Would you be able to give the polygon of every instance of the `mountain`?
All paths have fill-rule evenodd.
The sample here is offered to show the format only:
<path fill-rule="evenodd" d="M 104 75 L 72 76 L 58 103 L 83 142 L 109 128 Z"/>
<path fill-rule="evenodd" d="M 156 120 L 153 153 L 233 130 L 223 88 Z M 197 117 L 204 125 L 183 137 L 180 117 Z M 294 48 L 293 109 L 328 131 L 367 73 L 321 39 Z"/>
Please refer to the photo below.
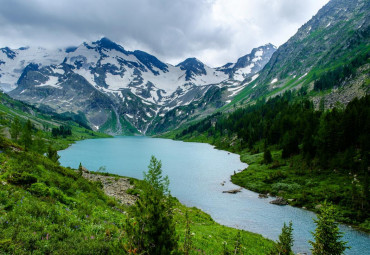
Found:
<path fill-rule="evenodd" d="M 258 72 L 266 65 L 277 48 L 271 44 L 266 44 L 266 45 L 253 49 L 251 53 L 239 58 L 235 64 L 229 63 L 219 68 L 216 69 L 229 75 L 229 78 L 242 81 L 248 78 L 252 78 L 254 74 Z"/>
<path fill-rule="evenodd" d="M 142 51 L 127 51 L 120 45 L 106 38 L 93 42 L 86 42 L 77 47 L 69 47 L 65 49 L 51 50 L 40 48 L 23 47 L 15 50 L 7 48 L 0 49 L 0 87 L 10 95 L 15 98 L 43 108 L 51 108 L 60 113 L 69 112 L 84 114 L 89 124 L 93 129 L 113 134 L 126 134 L 145 133 L 149 130 L 153 130 L 168 112 L 175 111 L 179 107 L 194 105 L 205 100 L 206 96 L 215 91 L 222 91 L 222 96 L 218 98 L 216 103 L 209 102 L 212 107 L 203 110 L 200 115 L 206 114 L 230 102 L 233 97 L 246 85 L 241 83 L 246 77 L 251 77 L 260 71 L 276 48 L 270 44 L 252 50 L 251 54 L 239 59 L 237 63 L 231 65 L 227 68 L 211 68 L 194 58 L 189 58 L 175 66 L 164 63 L 154 56 Z M 186 121 L 194 117 L 190 111 L 182 119 Z"/>
<path fill-rule="evenodd" d="M 279 94 L 286 90 L 296 88 L 305 87 L 312 89 L 316 80 L 330 72 L 344 73 L 340 68 L 347 67 L 359 70 L 345 80 L 337 79 L 333 90 L 327 91 L 326 100 L 330 99 L 332 104 L 336 101 L 347 103 L 356 96 L 362 96 L 368 92 L 368 84 L 364 83 L 368 76 L 369 70 L 368 62 L 370 47 L 370 31 L 369 27 L 370 21 L 370 2 L 365 0 L 332 0 L 306 23 L 284 44 L 279 47 L 260 73 L 259 77 L 245 88 L 235 101 L 249 102 L 263 96 L 271 96 Z M 359 64 L 355 63 L 359 57 L 365 59 L 365 63 Z M 334 90 L 341 87 L 341 91 Z M 329 79 L 335 80 L 333 76 Z M 318 102 L 318 96 L 315 101 Z"/>

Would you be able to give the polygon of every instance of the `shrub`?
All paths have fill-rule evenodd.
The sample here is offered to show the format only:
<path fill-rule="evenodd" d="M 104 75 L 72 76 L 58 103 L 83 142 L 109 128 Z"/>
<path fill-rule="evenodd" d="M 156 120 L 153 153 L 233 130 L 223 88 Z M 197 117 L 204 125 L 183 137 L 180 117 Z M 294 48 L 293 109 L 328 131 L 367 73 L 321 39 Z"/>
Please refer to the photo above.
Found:
<path fill-rule="evenodd" d="M 272 184 L 272 191 L 275 193 L 279 192 L 280 190 L 285 191 L 291 192 L 297 190 L 301 188 L 302 187 L 298 184 L 294 183 L 291 184 L 283 183 L 278 182 L 280 183 L 276 183 Z"/>
<path fill-rule="evenodd" d="M 37 182 L 37 178 L 33 175 L 25 172 L 19 173 L 20 172 L 15 172 L 8 176 L 7 180 L 9 181 L 7 182 L 17 185 L 26 185 L 31 184 Z"/>
<path fill-rule="evenodd" d="M 49 189 L 44 183 L 33 183 L 29 189 L 28 190 L 32 193 L 38 196 L 48 196 L 50 194 Z"/>

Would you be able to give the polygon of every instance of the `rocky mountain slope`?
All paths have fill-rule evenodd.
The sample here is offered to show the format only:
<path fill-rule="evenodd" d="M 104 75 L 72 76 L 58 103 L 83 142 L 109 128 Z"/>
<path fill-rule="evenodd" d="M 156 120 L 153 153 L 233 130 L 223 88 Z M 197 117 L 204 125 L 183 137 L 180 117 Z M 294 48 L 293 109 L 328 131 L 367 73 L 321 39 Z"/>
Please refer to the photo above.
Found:
<path fill-rule="evenodd" d="M 175 66 L 164 63 L 148 53 L 141 51 L 127 51 L 121 46 L 106 38 L 102 38 L 96 42 L 84 43 L 77 47 L 55 50 L 48 50 L 41 48 L 29 48 L 25 47 L 15 50 L 4 48 L 0 49 L 0 87 L 14 98 L 48 109 L 50 108 L 58 112 L 69 112 L 84 114 L 93 129 L 115 134 L 124 134 L 145 133 L 149 130 L 163 131 L 171 126 L 160 125 L 167 113 L 175 111 L 180 107 L 199 104 L 204 101 L 213 106 L 211 111 L 228 103 L 245 85 L 240 83 L 246 79 L 252 80 L 257 78 L 257 74 L 268 61 L 276 48 L 270 44 L 254 49 L 250 54 L 240 58 L 236 64 L 231 63 L 219 68 L 211 68 L 194 58 L 189 58 Z M 195 117 L 192 111 L 183 111 L 182 121 Z M 209 96 L 217 91 L 223 95 L 217 98 Z"/>
<path fill-rule="evenodd" d="M 313 83 L 323 75 L 349 63 L 361 54 L 368 60 L 370 49 L 370 2 L 366 0 L 332 0 L 319 11 L 316 15 L 299 29 L 296 34 L 292 37 L 276 51 L 260 73 L 259 77 L 255 82 L 251 83 L 243 90 L 235 101 L 241 101 L 248 102 L 263 96 L 272 96 L 280 93 L 288 89 L 304 87 L 313 88 Z M 360 68 L 354 67 L 360 71 L 356 75 L 352 75 L 345 81 L 341 80 L 334 86 L 334 90 L 339 88 L 352 90 L 345 94 L 352 94 L 351 98 L 347 98 L 344 102 L 349 102 L 355 96 L 363 95 L 367 93 L 369 84 L 365 82 L 368 79 L 369 67 L 365 62 Z M 361 83 L 354 87 L 342 85 L 351 84 L 350 80 L 358 80 L 354 83 Z M 339 97 L 338 101 L 343 101 Z"/>

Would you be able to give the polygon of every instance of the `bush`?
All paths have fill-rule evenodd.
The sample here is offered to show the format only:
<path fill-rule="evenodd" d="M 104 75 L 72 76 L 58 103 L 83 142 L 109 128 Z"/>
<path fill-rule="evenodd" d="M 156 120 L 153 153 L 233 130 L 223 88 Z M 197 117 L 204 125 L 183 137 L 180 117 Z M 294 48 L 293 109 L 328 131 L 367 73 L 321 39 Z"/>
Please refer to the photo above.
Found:
<path fill-rule="evenodd" d="M 33 183 L 29 189 L 28 190 L 32 193 L 38 196 L 48 196 L 50 193 L 49 188 L 43 183 Z"/>
<path fill-rule="evenodd" d="M 300 185 L 295 183 L 291 184 L 283 183 L 275 183 L 270 187 L 272 187 L 272 191 L 275 193 L 279 192 L 280 190 L 285 191 L 291 192 L 297 190 L 301 188 L 301 186 Z"/>
<path fill-rule="evenodd" d="M 7 180 L 9 181 L 7 182 L 17 185 L 28 185 L 37 182 L 37 178 L 33 175 L 25 172 L 22 173 L 16 172 L 8 176 Z"/>

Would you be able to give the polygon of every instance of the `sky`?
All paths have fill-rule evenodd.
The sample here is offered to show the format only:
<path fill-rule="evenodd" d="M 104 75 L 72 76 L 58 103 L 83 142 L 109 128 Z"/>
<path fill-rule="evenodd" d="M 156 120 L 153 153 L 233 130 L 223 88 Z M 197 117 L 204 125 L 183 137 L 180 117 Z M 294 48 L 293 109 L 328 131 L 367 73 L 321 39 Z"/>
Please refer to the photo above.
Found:
<path fill-rule="evenodd" d="M 24 46 L 38 46 L 51 49 L 72 46 L 77 46 L 86 41 L 95 41 L 104 36 L 120 44 L 127 50 L 143 50 L 155 56 L 166 63 L 176 64 L 189 57 L 195 57 L 211 67 L 221 66 L 229 62 L 235 62 L 240 57 L 249 53 L 254 48 L 269 43 L 279 46 L 284 43 L 329 0 L 54 0 L 0 0 L 0 47 L 7 46 L 14 49 Z"/>

